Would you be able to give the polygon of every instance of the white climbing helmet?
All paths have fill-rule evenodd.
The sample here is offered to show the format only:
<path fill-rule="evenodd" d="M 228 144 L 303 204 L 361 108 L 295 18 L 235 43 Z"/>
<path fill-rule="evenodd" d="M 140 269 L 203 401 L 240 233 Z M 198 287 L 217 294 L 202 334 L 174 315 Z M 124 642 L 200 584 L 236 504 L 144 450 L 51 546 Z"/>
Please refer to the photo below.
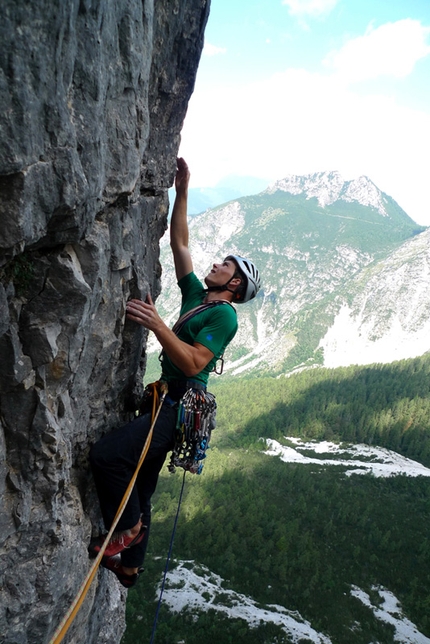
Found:
<path fill-rule="evenodd" d="M 261 286 L 261 281 L 259 272 L 255 265 L 249 260 L 237 255 L 228 255 L 224 260 L 233 260 L 245 277 L 247 281 L 245 291 L 241 294 L 240 298 L 234 301 L 240 303 L 244 303 L 254 298 Z"/>

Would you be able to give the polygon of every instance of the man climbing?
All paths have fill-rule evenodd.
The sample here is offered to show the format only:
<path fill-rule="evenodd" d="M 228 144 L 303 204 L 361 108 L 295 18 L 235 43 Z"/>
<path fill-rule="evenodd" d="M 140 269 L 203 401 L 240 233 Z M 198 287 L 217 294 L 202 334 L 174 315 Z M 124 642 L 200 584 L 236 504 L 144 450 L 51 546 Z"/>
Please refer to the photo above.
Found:
<path fill-rule="evenodd" d="M 231 302 L 246 302 L 255 297 L 260 286 L 259 274 L 253 263 L 239 256 L 230 255 L 221 263 L 216 263 L 204 280 L 206 287 L 196 278 L 188 245 L 187 200 L 190 174 L 185 160 L 179 157 L 175 181 L 176 195 L 170 226 L 170 241 L 178 284 L 182 294 L 181 318 L 172 330 L 161 319 L 149 293 L 145 301 L 133 299 L 127 303 L 127 318 L 154 332 L 163 349 L 161 382 L 167 383 L 168 393 L 160 410 L 149 448 L 131 495 L 102 559 L 102 565 L 115 573 L 122 585 L 129 588 L 136 583 L 144 558 L 149 535 L 150 517 L 150 499 L 156 487 L 159 473 L 167 454 L 174 446 L 179 401 L 190 390 L 205 392 L 209 375 L 237 330 L 236 312 Z M 106 528 L 111 525 L 128 484 L 134 473 L 151 425 L 151 412 L 138 417 L 124 427 L 115 430 L 103 437 L 91 449 L 90 460 L 104 521 Z M 102 535 L 90 543 L 90 554 L 95 557 L 105 539 Z M 182 317 L 186 312 L 189 317 L 184 321 Z M 208 306 L 196 309 L 204 303 Z"/>

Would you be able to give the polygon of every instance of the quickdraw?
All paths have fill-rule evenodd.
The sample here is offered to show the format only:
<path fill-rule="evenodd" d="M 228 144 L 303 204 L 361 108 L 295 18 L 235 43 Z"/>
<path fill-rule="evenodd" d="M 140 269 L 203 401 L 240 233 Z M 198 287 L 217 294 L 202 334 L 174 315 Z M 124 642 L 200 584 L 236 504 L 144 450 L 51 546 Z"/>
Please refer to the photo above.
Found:
<path fill-rule="evenodd" d="M 216 405 L 215 396 L 211 393 L 190 388 L 185 393 L 178 403 L 178 410 L 176 428 L 175 444 L 168 469 L 173 474 L 178 466 L 192 474 L 201 474 L 206 456 L 212 431 L 216 424 Z"/>

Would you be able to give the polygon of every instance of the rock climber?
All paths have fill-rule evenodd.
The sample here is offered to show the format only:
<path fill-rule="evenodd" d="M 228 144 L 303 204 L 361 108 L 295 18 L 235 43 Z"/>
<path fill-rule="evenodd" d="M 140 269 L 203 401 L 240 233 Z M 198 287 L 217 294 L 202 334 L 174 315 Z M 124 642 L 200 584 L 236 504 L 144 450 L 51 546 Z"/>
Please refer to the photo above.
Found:
<path fill-rule="evenodd" d="M 223 262 L 215 263 L 202 284 L 194 273 L 188 242 L 187 203 L 190 173 L 185 160 L 178 158 L 175 182 L 176 195 L 170 225 L 170 243 L 173 254 L 176 276 L 182 295 L 181 316 L 203 303 L 221 302 L 229 304 L 206 309 L 192 316 L 177 334 L 166 325 L 159 315 L 149 293 L 145 301 L 133 299 L 128 302 L 126 310 L 127 318 L 153 332 L 163 348 L 161 381 L 167 383 L 168 393 L 160 410 L 149 448 L 131 495 L 102 559 L 101 565 L 115 573 L 122 585 L 128 588 L 135 584 L 141 571 L 149 535 L 151 505 L 150 501 L 156 487 L 159 473 L 169 451 L 173 449 L 177 417 L 178 402 L 190 387 L 205 391 L 209 375 L 237 330 L 237 315 L 232 303 L 246 302 L 255 297 L 260 287 L 259 272 L 251 261 L 235 255 L 227 256 Z M 138 417 L 128 424 L 105 435 L 90 450 L 90 461 L 105 525 L 109 529 L 135 470 L 151 425 L 151 412 Z M 105 540 L 103 535 L 91 541 L 90 556 L 96 556 Z"/>

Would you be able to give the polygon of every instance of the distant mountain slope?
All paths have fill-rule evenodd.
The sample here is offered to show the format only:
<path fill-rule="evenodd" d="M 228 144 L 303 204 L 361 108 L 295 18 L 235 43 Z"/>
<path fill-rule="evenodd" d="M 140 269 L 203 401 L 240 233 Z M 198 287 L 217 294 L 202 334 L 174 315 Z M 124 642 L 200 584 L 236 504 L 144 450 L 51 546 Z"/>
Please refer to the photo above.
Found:
<path fill-rule="evenodd" d="M 331 367 L 352 364 L 366 364 L 370 362 L 378 362 L 383 363 L 406 358 L 419 356 L 430 349 L 430 229 L 404 243 L 384 260 L 360 272 L 348 286 L 349 294 L 356 293 L 352 298 L 347 295 L 339 299 L 342 303 L 333 323 L 320 344 L 324 351 L 324 365 Z"/>
<path fill-rule="evenodd" d="M 430 289 L 425 290 L 426 274 L 422 267 L 428 260 L 425 250 L 428 246 L 429 232 L 412 221 L 393 199 L 383 193 L 366 177 L 345 182 L 336 171 L 301 177 L 287 177 L 259 194 L 238 199 L 190 219 L 191 250 L 197 275 L 203 279 L 213 262 L 232 252 L 251 257 L 260 268 L 263 278 L 263 287 L 256 300 L 247 305 L 238 307 L 240 329 L 227 354 L 226 372 L 233 375 L 259 371 L 282 373 L 302 365 L 323 364 L 324 358 L 342 350 L 346 364 L 355 356 L 352 345 L 349 358 L 346 339 L 342 349 L 335 349 L 330 335 L 323 341 L 339 313 L 345 317 L 345 306 L 353 303 L 358 311 L 369 279 L 379 280 L 378 275 L 397 274 L 398 293 L 389 305 L 395 312 L 397 304 L 410 308 L 416 306 L 417 288 L 409 282 L 414 270 L 422 275 L 423 287 L 419 290 L 420 321 L 415 329 L 419 336 L 413 354 L 430 349 L 430 345 L 420 342 L 426 328 L 425 313 L 430 305 Z M 158 301 L 159 312 L 172 325 L 179 309 L 179 295 L 174 275 L 173 265 L 167 237 L 162 241 L 163 291 Z M 390 290 L 381 289 L 373 320 L 366 332 L 371 347 L 387 314 L 388 304 L 383 297 Z M 407 249 L 390 258 L 407 241 Z M 400 270 L 403 261 L 409 265 L 409 269 Z M 370 349 L 368 359 L 372 362 Z"/>
<path fill-rule="evenodd" d="M 189 189 L 188 200 L 188 213 L 190 216 L 199 214 L 210 208 L 213 208 L 232 200 L 244 196 L 258 193 L 267 187 L 268 183 L 266 180 L 254 177 L 230 175 L 220 180 L 214 187 L 198 187 Z M 173 186 L 169 191 L 170 208 L 172 209 L 175 195 L 175 190 Z"/>

